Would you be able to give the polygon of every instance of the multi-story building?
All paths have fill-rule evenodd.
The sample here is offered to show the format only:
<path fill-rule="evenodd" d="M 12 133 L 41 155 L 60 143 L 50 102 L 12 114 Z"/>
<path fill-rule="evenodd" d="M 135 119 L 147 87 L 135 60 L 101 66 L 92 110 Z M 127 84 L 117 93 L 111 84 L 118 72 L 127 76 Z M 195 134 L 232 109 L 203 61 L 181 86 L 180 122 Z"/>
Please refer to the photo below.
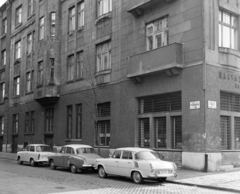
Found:
<path fill-rule="evenodd" d="M 7 2 L 0 9 L 1 31 L 9 30 L 1 35 L 1 81 L 1 92 L 0 117 L 1 127 L 0 142 L 2 151 L 15 152 L 29 143 L 47 143 L 56 148 L 65 144 L 82 143 L 94 146 L 102 156 L 107 156 L 112 149 L 129 146 L 146 147 L 158 151 L 165 160 L 173 161 L 184 167 L 201 170 L 207 167 L 211 171 L 240 163 L 240 66 L 239 28 L 240 0 L 234 0 L 110 0 L 36 0 L 13 0 Z"/>

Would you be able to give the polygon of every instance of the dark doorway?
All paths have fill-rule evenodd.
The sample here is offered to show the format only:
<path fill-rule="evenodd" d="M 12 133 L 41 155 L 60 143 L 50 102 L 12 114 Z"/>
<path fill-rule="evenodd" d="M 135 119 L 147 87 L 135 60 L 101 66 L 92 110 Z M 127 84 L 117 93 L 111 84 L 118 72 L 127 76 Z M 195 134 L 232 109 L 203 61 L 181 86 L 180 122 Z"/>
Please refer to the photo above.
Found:
<path fill-rule="evenodd" d="M 0 152 L 2 152 L 3 144 L 3 136 L 0 136 Z"/>
<path fill-rule="evenodd" d="M 44 138 L 44 143 L 50 146 L 52 149 L 53 151 L 53 135 L 45 135 Z"/>
<path fill-rule="evenodd" d="M 12 153 L 17 153 L 18 149 L 18 136 L 12 136 Z"/>

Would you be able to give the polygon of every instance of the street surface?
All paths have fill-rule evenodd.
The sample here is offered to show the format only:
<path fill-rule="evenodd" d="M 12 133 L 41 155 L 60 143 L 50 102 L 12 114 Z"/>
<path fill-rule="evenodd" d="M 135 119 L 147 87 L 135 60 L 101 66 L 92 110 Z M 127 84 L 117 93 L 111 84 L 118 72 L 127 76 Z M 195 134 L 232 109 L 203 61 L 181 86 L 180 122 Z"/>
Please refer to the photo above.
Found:
<path fill-rule="evenodd" d="M 109 176 L 108 178 L 104 179 L 99 178 L 97 172 L 85 172 L 81 174 L 72 174 L 69 170 L 65 169 L 50 170 L 50 168 L 46 166 L 42 166 L 32 167 L 28 164 L 18 165 L 17 161 L 13 161 L 2 159 L 0 159 L 0 194 L 120 194 L 138 194 L 145 193 L 149 194 L 156 193 L 175 194 L 179 193 L 190 194 L 226 194 L 231 192 L 222 191 L 182 185 L 167 183 L 160 184 L 160 183 L 153 181 L 145 181 L 143 184 L 139 185 L 134 184 L 131 179 L 114 176 Z"/>

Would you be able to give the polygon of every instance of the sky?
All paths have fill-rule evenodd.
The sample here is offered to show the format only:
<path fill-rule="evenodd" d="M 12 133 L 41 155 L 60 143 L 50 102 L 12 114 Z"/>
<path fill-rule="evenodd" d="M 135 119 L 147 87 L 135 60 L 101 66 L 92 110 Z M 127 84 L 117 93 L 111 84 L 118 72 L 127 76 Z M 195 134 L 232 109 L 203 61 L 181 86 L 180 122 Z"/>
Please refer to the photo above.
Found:
<path fill-rule="evenodd" d="M 2 4 L 3 4 L 7 1 L 5 0 L 0 0 L 0 6 L 2 6 Z"/>

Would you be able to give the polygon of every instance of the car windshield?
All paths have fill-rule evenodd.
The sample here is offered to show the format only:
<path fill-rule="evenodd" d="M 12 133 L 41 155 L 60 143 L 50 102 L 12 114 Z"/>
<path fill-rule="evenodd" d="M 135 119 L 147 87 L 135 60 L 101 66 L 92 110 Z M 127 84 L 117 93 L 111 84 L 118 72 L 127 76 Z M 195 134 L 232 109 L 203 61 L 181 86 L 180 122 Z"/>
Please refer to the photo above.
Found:
<path fill-rule="evenodd" d="M 135 154 L 135 159 L 138 160 L 149 160 L 160 159 L 157 153 L 156 152 L 146 151 L 142 151 Z"/>
<path fill-rule="evenodd" d="M 51 152 L 51 150 L 50 146 L 37 146 L 36 148 L 36 152 Z"/>
<path fill-rule="evenodd" d="M 79 148 L 75 151 L 77 151 L 77 154 L 82 154 L 91 153 L 95 153 L 94 149 L 92 148 Z"/>

